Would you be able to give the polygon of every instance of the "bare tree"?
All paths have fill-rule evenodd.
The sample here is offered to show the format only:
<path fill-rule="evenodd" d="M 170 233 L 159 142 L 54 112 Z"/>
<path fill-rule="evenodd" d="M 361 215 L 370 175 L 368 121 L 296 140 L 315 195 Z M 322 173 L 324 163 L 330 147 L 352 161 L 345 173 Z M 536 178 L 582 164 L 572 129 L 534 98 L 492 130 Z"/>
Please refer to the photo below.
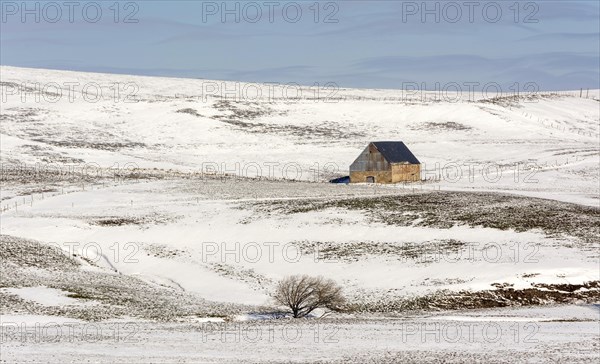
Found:
<path fill-rule="evenodd" d="M 342 288 L 332 280 L 321 277 L 311 277 L 307 275 L 295 275 L 286 277 L 278 283 L 273 298 L 279 304 L 287 306 L 291 309 L 294 318 L 305 317 L 317 308 L 326 308 L 335 311 L 339 311 L 345 302 L 342 292 Z"/>

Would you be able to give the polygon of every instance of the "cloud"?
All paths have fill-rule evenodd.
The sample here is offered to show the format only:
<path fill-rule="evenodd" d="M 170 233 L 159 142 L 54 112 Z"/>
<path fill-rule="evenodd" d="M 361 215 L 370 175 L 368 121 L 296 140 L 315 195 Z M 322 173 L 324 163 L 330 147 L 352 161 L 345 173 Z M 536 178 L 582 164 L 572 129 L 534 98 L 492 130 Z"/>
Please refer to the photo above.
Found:
<path fill-rule="evenodd" d="M 561 33 L 552 33 L 540 34 L 526 37 L 519 40 L 524 42 L 531 41 L 558 41 L 562 40 L 567 41 L 596 41 L 600 40 L 600 33 L 570 33 L 565 32 Z"/>
<path fill-rule="evenodd" d="M 338 23 L 324 23 L 325 16 L 330 14 L 320 2 L 319 21 L 314 21 L 313 2 L 302 3 L 303 17 L 299 23 L 286 22 L 278 11 L 272 24 L 265 18 L 257 23 L 227 21 L 223 24 L 217 15 L 208 22 L 201 21 L 200 5 L 177 1 L 165 7 L 150 1 L 140 11 L 137 24 L 114 23 L 109 15 L 99 23 L 25 24 L 18 22 L 3 24 L 0 39 L 2 50 L 0 61 L 18 65 L 78 70 L 177 77 L 196 77 L 257 82 L 296 82 L 307 85 L 332 81 L 342 86 L 395 88 L 403 82 L 424 81 L 428 83 L 457 81 L 510 83 L 536 81 L 546 89 L 598 82 L 599 5 L 591 2 L 519 2 L 521 20 L 533 9 L 538 23 L 515 22 L 510 8 L 515 2 L 501 2 L 504 14 L 499 23 L 481 21 L 481 3 L 474 24 L 464 17 L 457 23 L 422 21 L 419 14 L 403 22 L 402 3 L 385 1 L 354 2 L 335 2 L 339 7 L 334 17 Z"/>
<path fill-rule="evenodd" d="M 356 75 L 386 75 L 390 79 L 397 80 L 417 82 L 425 82 L 433 87 L 436 82 L 442 83 L 457 82 L 462 84 L 468 82 L 476 82 L 483 84 L 494 82 L 507 87 L 516 83 L 523 84 L 529 82 L 533 82 L 539 85 L 541 89 L 546 89 L 590 87 L 597 87 L 600 76 L 597 66 L 600 62 L 599 55 L 554 52 L 498 58 L 490 58 L 477 55 L 445 55 L 418 57 L 397 56 L 371 57 L 358 61 L 352 65 Z"/>
<path fill-rule="evenodd" d="M 573 20 L 578 22 L 590 20 L 597 23 L 600 18 L 600 7 L 597 2 L 593 1 L 539 1 L 537 2 L 531 2 L 539 8 L 536 16 L 540 21 L 561 20 Z M 528 13 L 534 12 L 534 8 L 528 8 Z"/>

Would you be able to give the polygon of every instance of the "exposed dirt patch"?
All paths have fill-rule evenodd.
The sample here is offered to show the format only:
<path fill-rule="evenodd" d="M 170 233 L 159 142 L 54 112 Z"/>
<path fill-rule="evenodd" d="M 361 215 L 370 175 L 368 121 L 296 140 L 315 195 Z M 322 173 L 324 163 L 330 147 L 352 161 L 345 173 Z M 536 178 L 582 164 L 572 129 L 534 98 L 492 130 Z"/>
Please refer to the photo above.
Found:
<path fill-rule="evenodd" d="M 401 298 L 392 296 L 370 297 L 361 297 L 348 301 L 352 303 L 346 309 L 353 312 L 374 312 L 401 313 L 406 311 L 425 310 L 450 310 L 492 308 L 518 306 L 578 303 L 595 303 L 600 301 L 600 290 L 598 281 L 592 281 L 579 285 L 535 285 L 535 288 L 515 289 L 505 284 L 498 284 L 496 290 L 470 291 L 462 291 L 456 292 L 444 290 L 428 295 L 411 298 Z"/>
<path fill-rule="evenodd" d="M 386 257 L 403 261 L 409 260 L 414 260 L 419 263 L 428 263 L 433 261 L 436 256 L 455 253 L 461 250 L 467 243 L 451 239 L 444 240 L 436 240 L 425 243 L 411 243 L 393 244 L 377 242 L 352 242 L 348 243 L 330 242 L 310 242 L 306 241 L 294 242 L 294 245 L 298 246 L 304 255 L 314 255 L 316 259 L 321 259 L 327 261 L 333 261 L 356 262 L 369 256 Z"/>
<path fill-rule="evenodd" d="M 184 258 L 188 258 L 192 255 L 188 251 L 167 246 L 168 245 L 156 244 L 143 244 L 142 247 L 145 252 L 149 255 L 159 258 L 167 259 Z"/>
<path fill-rule="evenodd" d="M 362 132 L 354 131 L 349 131 L 347 125 L 344 126 L 333 122 L 327 121 L 318 122 L 317 125 L 305 125 L 307 126 L 270 124 L 262 122 L 257 122 L 252 120 L 262 117 L 275 115 L 284 116 L 285 114 L 278 113 L 273 109 L 262 104 L 247 102 L 235 102 L 227 100 L 220 100 L 215 103 L 213 107 L 222 112 L 222 115 L 213 116 L 212 118 L 252 133 L 267 133 L 299 137 L 306 139 L 325 138 L 334 138 L 339 139 L 363 137 L 366 135 Z"/>
<path fill-rule="evenodd" d="M 63 251 L 56 247 L 40 244 L 6 235 L 0 235 L 0 258 L 2 265 L 10 263 L 23 268 L 27 267 L 38 268 L 49 270 L 70 270 L 77 269 L 80 265 L 77 261 L 65 255 Z"/>
<path fill-rule="evenodd" d="M 166 224 L 176 220 L 176 217 L 168 215 L 155 213 L 153 214 L 138 216 L 120 216 L 104 217 L 92 218 L 88 220 L 91 225 L 104 226 L 102 227 L 118 226 L 135 225 Z"/>
<path fill-rule="evenodd" d="M 479 100 L 478 102 L 489 104 L 493 104 L 498 105 L 504 107 L 523 107 L 519 104 L 524 103 L 530 103 L 535 102 L 542 99 L 559 99 L 561 98 L 572 97 L 567 95 L 561 95 L 554 93 L 540 93 L 532 92 L 530 93 L 523 93 L 519 95 L 515 95 L 499 96 L 491 98 Z"/>
<path fill-rule="evenodd" d="M 175 112 L 179 113 L 182 113 L 187 114 L 198 117 L 202 117 L 204 115 L 199 114 L 196 109 L 190 108 L 183 108 L 185 109 L 180 109 Z"/>
<path fill-rule="evenodd" d="M 188 293 L 179 290 L 157 285 L 152 285 L 135 277 L 96 270 L 82 270 L 75 257 L 69 257 L 62 251 L 38 242 L 9 236 L 1 235 L 0 256 L 2 263 L 0 267 L 0 287 L 32 287 L 43 286 L 70 292 L 70 297 L 85 300 L 93 300 L 99 303 L 94 305 L 45 306 L 31 301 L 24 300 L 15 295 L 0 291 L 0 314 L 22 314 L 53 315 L 95 321 L 119 317 L 134 317 L 160 321 L 176 321 L 183 317 L 229 316 L 258 309 L 260 308 L 224 303 L 214 303 Z"/>
<path fill-rule="evenodd" d="M 438 132 L 457 131 L 463 131 L 472 130 L 473 128 L 469 126 L 460 123 L 454 122 L 426 122 L 410 126 L 410 129 L 415 130 L 422 130 Z"/>
<path fill-rule="evenodd" d="M 267 292 L 271 290 L 274 284 L 274 281 L 267 277 L 257 272 L 253 269 L 245 269 L 222 263 L 214 263 L 209 265 L 210 268 L 218 274 L 225 277 L 235 279 L 241 281 L 256 290 L 261 290 Z"/>
<path fill-rule="evenodd" d="M 422 226 L 440 228 L 450 228 L 457 225 L 479 226 L 504 230 L 513 229 L 518 232 L 539 229 L 551 236 L 562 237 L 567 236 L 578 237 L 582 242 L 597 244 L 599 240 L 600 209 L 557 201 L 503 194 L 479 192 L 433 192 L 366 198 L 355 198 L 335 200 L 309 200 L 274 201 L 267 203 L 255 203 L 254 206 L 260 211 L 288 214 L 309 212 L 332 208 L 364 211 L 373 221 L 402 226 Z"/>

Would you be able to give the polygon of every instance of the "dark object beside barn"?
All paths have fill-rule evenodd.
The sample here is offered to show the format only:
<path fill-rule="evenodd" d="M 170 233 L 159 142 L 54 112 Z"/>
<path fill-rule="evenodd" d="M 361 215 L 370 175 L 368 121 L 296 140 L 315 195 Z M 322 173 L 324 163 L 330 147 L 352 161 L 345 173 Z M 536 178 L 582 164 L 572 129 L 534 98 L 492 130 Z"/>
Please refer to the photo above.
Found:
<path fill-rule="evenodd" d="M 419 161 L 406 146 L 402 141 L 389 141 L 385 142 L 371 142 L 353 163 L 350 167 L 350 183 L 394 183 L 411 181 L 420 181 L 421 165 Z"/>
<path fill-rule="evenodd" d="M 339 184 L 346 184 L 350 183 L 350 177 L 348 176 L 344 176 L 338 178 L 332 179 L 329 181 L 330 183 Z"/>

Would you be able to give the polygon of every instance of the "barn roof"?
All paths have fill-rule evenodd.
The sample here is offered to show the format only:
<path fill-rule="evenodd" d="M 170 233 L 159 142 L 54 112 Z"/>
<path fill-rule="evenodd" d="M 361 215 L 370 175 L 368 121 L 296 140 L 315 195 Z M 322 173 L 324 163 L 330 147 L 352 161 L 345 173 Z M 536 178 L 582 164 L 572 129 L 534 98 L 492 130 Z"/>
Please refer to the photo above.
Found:
<path fill-rule="evenodd" d="M 420 164 L 419 160 L 417 159 L 403 142 L 399 141 L 384 141 L 382 142 L 371 142 L 375 147 L 383 156 L 389 163 L 398 163 L 407 162 L 411 164 Z"/>

